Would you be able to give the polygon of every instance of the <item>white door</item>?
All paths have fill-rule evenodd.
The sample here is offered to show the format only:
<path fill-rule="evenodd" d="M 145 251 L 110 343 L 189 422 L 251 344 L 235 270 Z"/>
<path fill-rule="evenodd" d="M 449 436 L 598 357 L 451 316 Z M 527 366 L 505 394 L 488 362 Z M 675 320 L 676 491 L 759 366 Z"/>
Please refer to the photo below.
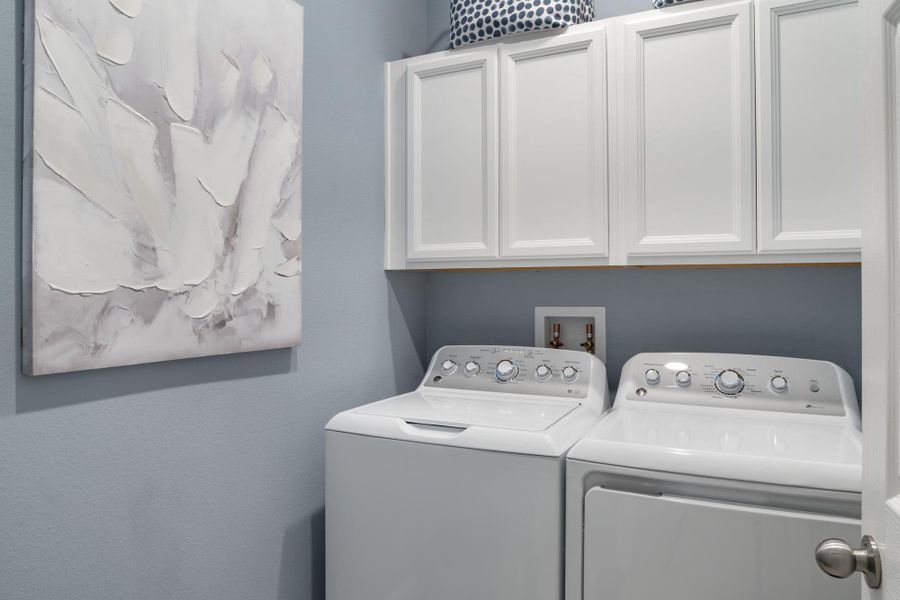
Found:
<path fill-rule="evenodd" d="M 573 256 L 608 256 L 608 221 L 607 31 L 604 25 L 594 31 L 505 46 L 500 49 L 501 95 L 501 173 L 502 255 L 516 257 Z"/>
<path fill-rule="evenodd" d="M 858 250 L 861 244 L 862 203 L 859 194 L 862 172 L 862 114 L 859 8 L 857 0 L 757 0 L 758 181 L 759 247 L 762 252 L 820 252 Z"/>
<path fill-rule="evenodd" d="M 891 600 L 900 598 L 900 328 L 900 223 L 900 188 L 897 183 L 900 172 L 900 30 L 900 0 L 863 0 L 860 4 L 863 47 L 864 171 L 862 193 L 864 207 L 863 276 L 863 429 L 864 441 L 863 470 L 863 533 L 874 537 L 879 547 L 883 577 L 879 590 L 863 584 L 864 598 Z M 857 546 L 858 540 L 847 539 L 847 543 Z"/>
<path fill-rule="evenodd" d="M 408 66 L 407 74 L 407 259 L 412 260 L 475 258 L 496 258 L 498 254 L 498 145 L 497 50 L 492 48 L 478 52 L 443 58 Z"/>
<path fill-rule="evenodd" d="M 753 253 L 755 247 L 753 69 L 751 2 L 745 1 L 705 6 L 701 3 L 649 18 L 640 17 L 623 25 L 624 126 L 622 131 L 624 224 L 628 255 L 731 254 Z"/>

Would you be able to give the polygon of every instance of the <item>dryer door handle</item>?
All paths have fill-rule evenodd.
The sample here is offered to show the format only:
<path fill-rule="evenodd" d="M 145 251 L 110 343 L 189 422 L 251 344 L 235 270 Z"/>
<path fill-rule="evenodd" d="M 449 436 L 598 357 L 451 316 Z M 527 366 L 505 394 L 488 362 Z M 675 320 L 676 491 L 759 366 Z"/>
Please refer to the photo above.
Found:
<path fill-rule="evenodd" d="M 826 573 L 836 578 L 847 578 L 857 572 L 863 573 L 867 586 L 873 589 L 877 589 L 881 587 L 882 573 L 880 553 L 878 545 L 873 537 L 866 535 L 861 542 L 861 548 L 857 549 L 852 548 L 848 543 L 840 539 L 828 539 L 820 543 L 815 550 L 816 563 Z"/>

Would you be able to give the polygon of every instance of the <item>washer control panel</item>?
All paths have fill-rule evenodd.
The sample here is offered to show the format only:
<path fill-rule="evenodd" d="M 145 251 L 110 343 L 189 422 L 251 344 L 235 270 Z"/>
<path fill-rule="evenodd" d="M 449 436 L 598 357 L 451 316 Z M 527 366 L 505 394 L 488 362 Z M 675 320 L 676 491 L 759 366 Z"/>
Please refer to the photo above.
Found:
<path fill-rule="evenodd" d="M 853 381 L 845 371 L 833 363 L 804 359 L 746 355 L 688 353 L 651 353 L 634 356 L 624 367 L 616 403 L 633 401 L 712 406 L 781 412 L 842 416 L 858 408 Z"/>
<path fill-rule="evenodd" d="M 510 393 L 583 399 L 588 396 L 592 378 L 595 374 L 595 363 L 602 365 L 597 358 L 584 352 L 541 348 L 492 346 L 449 346 L 439 350 L 432 361 L 424 382 L 424 387 L 433 388 Z M 605 386 L 605 368 L 600 375 Z"/>

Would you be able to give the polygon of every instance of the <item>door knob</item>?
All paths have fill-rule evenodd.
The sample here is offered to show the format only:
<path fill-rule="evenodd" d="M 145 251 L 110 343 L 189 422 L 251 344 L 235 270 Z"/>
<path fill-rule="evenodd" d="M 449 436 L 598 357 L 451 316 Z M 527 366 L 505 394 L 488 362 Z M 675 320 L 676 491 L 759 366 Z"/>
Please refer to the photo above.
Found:
<path fill-rule="evenodd" d="M 873 589 L 878 589 L 881 585 L 882 578 L 880 552 L 875 539 L 868 535 L 863 537 L 860 549 L 854 549 L 842 539 L 827 539 L 818 545 L 815 552 L 816 561 L 819 567 L 830 576 L 838 578 L 847 578 L 856 572 L 862 573 L 868 586 Z"/>

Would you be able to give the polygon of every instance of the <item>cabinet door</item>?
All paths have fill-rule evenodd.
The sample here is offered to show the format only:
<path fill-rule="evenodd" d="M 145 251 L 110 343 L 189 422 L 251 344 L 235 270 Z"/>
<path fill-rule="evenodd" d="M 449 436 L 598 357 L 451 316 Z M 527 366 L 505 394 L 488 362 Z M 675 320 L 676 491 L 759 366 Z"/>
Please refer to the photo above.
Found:
<path fill-rule="evenodd" d="M 501 208 L 502 255 L 516 257 L 572 256 L 608 256 L 608 214 L 607 53 L 606 27 L 599 27 L 596 31 L 501 47 Z"/>
<path fill-rule="evenodd" d="M 412 260 L 474 258 L 496 258 L 498 254 L 498 172 L 497 114 L 498 104 L 497 50 L 491 49 L 409 66 L 407 70 L 407 165 L 407 259 Z"/>
<path fill-rule="evenodd" d="M 753 70 L 751 4 L 745 1 L 681 11 L 624 23 L 623 72 L 624 82 L 622 143 L 623 159 L 622 196 L 627 255 L 655 255 L 752 253 L 755 248 Z"/>
<path fill-rule="evenodd" d="M 861 68 L 858 6 L 856 0 L 760 0 L 757 5 L 759 185 L 759 209 L 760 249 L 764 252 L 842 251 L 859 249 L 861 245 L 862 141 Z"/>

